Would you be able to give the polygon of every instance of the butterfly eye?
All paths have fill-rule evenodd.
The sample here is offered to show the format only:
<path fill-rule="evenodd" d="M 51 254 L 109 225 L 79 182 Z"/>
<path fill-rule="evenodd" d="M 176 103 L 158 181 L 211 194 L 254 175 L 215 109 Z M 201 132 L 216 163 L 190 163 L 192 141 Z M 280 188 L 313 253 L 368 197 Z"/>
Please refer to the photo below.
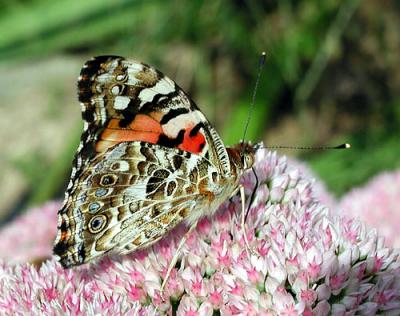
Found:
<path fill-rule="evenodd" d="M 247 169 L 251 167 L 253 163 L 253 160 L 251 156 L 247 154 L 242 154 L 241 156 L 242 164 L 245 169 Z"/>
<path fill-rule="evenodd" d="M 93 233 L 97 233 L 102 230 L 105 226 L 107 222 L 107 217 L 104 215 L 97 215 L 90 220 L 88 226 L 90 232 Z"/>
<path fill-rule="evenodd" d="M 252 167 L 252 166 L 254 163 L 253 157 L 249 155 L 246 155 L 246 167 L 248 168 Z"/>

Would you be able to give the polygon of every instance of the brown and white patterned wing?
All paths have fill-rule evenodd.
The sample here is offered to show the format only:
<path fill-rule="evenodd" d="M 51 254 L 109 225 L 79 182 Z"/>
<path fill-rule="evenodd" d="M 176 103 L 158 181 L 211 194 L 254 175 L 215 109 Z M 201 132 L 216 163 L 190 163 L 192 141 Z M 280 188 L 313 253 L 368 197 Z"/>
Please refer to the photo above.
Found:
<path fill-rule="evenodd" d="M 109 252 L 124 253 L 148 246 L 157 241 L 181 221 L 205 212 L 203 209 L 209 207 L 208 190 L 216 191 L 208 186 L 220 180 L 217 169 L 201 156 L 180 150 L 143 142 L 122 142 L 103 153 L 97 154 L 85 168 L 79 177 L 78 184 L 73 193 L 68 196 L 63 207 L 59 212 L 58 233 L 53 251 L 65 268 L 88 262 Z"/>

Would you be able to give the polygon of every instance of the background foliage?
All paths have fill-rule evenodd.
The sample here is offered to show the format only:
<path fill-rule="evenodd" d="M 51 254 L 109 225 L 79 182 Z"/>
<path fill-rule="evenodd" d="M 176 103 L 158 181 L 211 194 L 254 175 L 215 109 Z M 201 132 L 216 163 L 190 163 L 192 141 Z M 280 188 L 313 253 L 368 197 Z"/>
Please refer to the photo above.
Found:
<path fill-rule="evenodd" d="M 206 1 L 118 0 L 108 1 L 86 0 L 5 0 L 0 2 L 0 112 L 0 123 L 3 149 L 0 160 L 2 171 L 0 191 L 3 209 L 0 209 L 0 222 L 27 205 L 62 196 L 69 174 L 71 161 L 78 142 L 82 126 L 74 89 L 76 77 L 82 64 L 93 55 L 112 54 L 133 57 L 155 66 L 178 82 L 196 101 L 221 133 L 228 145 L 242 138 L 256 73 L 259 53 L 266 50 L 267 60 L 247 138 L 257 141 L 263 140 L 269 145 L 322 145 L 349 142 L 354 146 L 349 151 L 289 152 L 308 161 L 333 193 L 340 195 L 352 187 L 363 183 L 379 171 L 399 167 L 400 85 L 400 3 L 395 0 L 279 0 L 258 1 L 254 0 L 232 1 L 226 0 Z"/>

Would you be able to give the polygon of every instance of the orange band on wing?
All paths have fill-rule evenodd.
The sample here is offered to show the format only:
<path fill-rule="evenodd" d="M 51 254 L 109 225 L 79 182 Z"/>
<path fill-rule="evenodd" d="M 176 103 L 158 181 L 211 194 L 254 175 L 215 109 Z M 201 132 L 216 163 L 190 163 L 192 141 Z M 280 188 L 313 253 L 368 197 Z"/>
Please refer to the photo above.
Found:
<path fill-rule="evenodd" d="M 105 130 L 110 129 L 114 129 L 120 131 L 127 131 L 131 130 L 145 132 L 162 133 L 162 128 L 159 122 L 155 119 L 148 115 L 142 114 L 138 114 L 134 117 L 136 118 L 131 122 L 129 126 L 125 128 L 121 128 L 119 125 L 120 121 L 119 119 L 111 119 L 108 124 Z"/>
<path fill-rule="evenodd" d="M 120 119 L 111 119 L 106 127 L 100 136 L 100 138 L 96 145 L 97 152 L 102 152 L 119 143 L 127 141 L 142 141 L 155 144 L 160 140 L 160 135 L 165 134 L 160 123 L 156 119 L 163 117 L 156 112 L 153 112 L 148 114 L 137 114 L 134 119 L 127 127 L 123 128 L 119 127 Z M 206 142 L 204 135 L 202 133 L 198 132 L 190 136 L 193 126 L 185 128 L 184 138 L 180 144 L 175 144 L 179 149 L 193 153 L 198 154 L 202 152 Z"/>
<path fill-rule="evenodd" d="M 142 114 L 138 114 L 135 118 L 127 128 L 121 128 L 119 125 L 120 119 L 111 119 L 106 127 L 102 133 L 98 142 L 96 146 L 96 151 L 100 152 L 104 151 L 110 147 L 122 142 L 127 141 L 142 141 L 151 143 L 156 144 L 159 138 L 159 137 L 163 132 L 160 123 L 153 118 L 147 115 Z"/>

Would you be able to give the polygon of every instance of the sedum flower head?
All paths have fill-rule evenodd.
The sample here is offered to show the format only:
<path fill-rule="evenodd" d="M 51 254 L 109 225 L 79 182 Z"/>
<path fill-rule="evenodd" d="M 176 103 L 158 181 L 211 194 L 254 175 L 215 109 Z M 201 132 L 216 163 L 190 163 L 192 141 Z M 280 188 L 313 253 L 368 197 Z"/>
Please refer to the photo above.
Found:
<path fill-rule="evenodd" d="M 370 227 L 376 228 L 385 238 L 387 245 L 394 247 L 400 247 L 400 237 L 398 233 L 400 230 L 400 170 L 392 172 L 385 172 L 377 176 L 362 187 L 354 189 L 340 200 L 338 204 L 335 208 L 340 215 L 358 217 L 366 223 Z"/>
<path fill-rule="evenodd" d="M 173 270 L 164 292 L 165 302 L 159 297 L 161 284 L 180 239 L 186 231 L 186 227 L 180 226 L 151 248 L 125 256 L 108 257 L 96 263 L 65 271 L 53 258 L 36 268 L 30 263 L 12 264 L 8 261 L 0 263 L 0 314 L 65 314 L 81 315 L 94 314 L 122 315 L 172 314 L 174 310 L 179 315 L 211 315 L 215 313 L 223 315 L 334 315 L 357 314 L 373 315 L 377 313 L 385 313 L 395 315 L 400 313 L 400 270 L 397 251 L 384 246 L 383 241 L 373 230 L 369 231 L 361 222 L 330 215 L 328 209 L 315 199 L 311 182 L 296 169 L 288 168 L 286 159 L 264 150 L 257 153 L 256 172 L 259 184 L 247 218 L 245 232 L 241 227 L 240 199 L 236 197 L 225 203 L 214 217 L 202 219 L 185 244 L 179 261 Z M 249 172 L 242 179 L 247 195 L 251 195 L 256 183 L 253 173 Z M 246 233 L 252 252 L 246 252 L 244 233 Z"/>

